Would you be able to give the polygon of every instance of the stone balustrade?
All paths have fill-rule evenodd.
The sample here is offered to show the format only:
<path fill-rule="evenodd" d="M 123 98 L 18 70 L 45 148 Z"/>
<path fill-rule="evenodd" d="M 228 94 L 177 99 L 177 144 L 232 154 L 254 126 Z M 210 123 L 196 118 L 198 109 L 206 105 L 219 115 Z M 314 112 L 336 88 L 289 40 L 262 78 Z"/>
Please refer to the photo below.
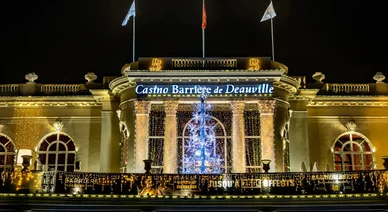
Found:
<path fill-rule="evenodd" d="M 335 83 L 327 83 L 325 88 L 327 92 L 340 93 L 365 93 L 370 92 L 370 88 L 369 84 L 357 84 L 343 83 L 339 84 Z"/>

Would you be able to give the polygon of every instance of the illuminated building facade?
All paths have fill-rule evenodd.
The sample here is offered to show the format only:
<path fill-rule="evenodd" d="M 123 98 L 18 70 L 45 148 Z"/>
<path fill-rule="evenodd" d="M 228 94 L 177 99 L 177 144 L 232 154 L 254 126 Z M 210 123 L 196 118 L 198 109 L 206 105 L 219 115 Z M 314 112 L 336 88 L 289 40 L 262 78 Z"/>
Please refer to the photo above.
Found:
<path fill-rule="evenodd" d="M 388 86 L 383 81 L 385 77 L 379 72 L 375 77 L 376 83 L 355 84 L 325 83 L 323 73 L 314 74 L 315 83 L 306 83 L 305 76 L 289 76 L 288 68 L 284 65 L 266 58 L 255 57 L 247 58 L 141 58 L 136 62 L 123 66 L 121 77 L 104 77 L 102 84 L 94 82 L 97 77 L 92 72 L 84 76 L 89 82 L 82 84 L 41 84 L 34 82 L 39 77 L 32 73 L 26 74 L 27 84 L 0 84 L 0 171 L 8 169 L 21 163 L 20 155 L 29 154 L 33 155 L 31 170 L 46 170 L 96 172 L 144 173 L 144 160 L 152 159 L 152 173 L 181 173 L 189 132 L 188 127 L 192 122 L 193 105 L 199 101 L 199 95 L 204 86 L 208 95 L 206 101 L 214 107 L 209 112 L 215 131 L 214 151 L 223 156 L 223 173 L 261 173 L 263 160 L 271 160 L 269 172 L 328 171 L 347 171 L 383 169 L 383 157 L 388 154 L 386 142 L 388 122 Z"/>

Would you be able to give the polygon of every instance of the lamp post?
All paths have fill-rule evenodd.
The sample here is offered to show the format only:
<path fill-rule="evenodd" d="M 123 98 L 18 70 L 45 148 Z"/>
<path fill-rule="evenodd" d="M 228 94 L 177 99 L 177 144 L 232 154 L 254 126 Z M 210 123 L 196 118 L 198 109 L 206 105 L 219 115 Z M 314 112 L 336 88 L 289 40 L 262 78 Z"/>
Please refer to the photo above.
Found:
<path fill-rule="evenodd" d="M 269 173 L 268 172 L 270 168 L 270 164 L 271 160 L 267 159 L 265 159 L 261 160 L 261 161 L 263 165 L 263 169 L 265 173 Z"/>

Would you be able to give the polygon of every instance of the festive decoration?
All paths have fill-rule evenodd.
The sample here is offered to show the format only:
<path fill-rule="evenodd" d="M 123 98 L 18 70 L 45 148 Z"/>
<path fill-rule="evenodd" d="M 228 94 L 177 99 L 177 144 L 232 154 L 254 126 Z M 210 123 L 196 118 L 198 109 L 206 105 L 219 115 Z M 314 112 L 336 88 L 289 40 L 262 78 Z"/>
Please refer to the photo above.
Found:
<path fill-rule="evenodd" d="M 211 105 L 205 104 L 205 100 L 207 96 L 205 92 L 207 88 L 202 88 L 201 95 L 200 94 L 201 104 L 196 104 L 191 123 L 188 125 L 190 133 L 189 138 L 185 144 L 185 149 L 183 155 L 183 162 L 182 160 L 183 168 L 182 173 L 200 174 L 217 173 L 222 173 L 223 164 L 223 160 L 222 155 L 217 151 L 215 131 L 214 132 L 215 125 L 211 121 L 210 115 L 205 111 L 211 109 Z"/>

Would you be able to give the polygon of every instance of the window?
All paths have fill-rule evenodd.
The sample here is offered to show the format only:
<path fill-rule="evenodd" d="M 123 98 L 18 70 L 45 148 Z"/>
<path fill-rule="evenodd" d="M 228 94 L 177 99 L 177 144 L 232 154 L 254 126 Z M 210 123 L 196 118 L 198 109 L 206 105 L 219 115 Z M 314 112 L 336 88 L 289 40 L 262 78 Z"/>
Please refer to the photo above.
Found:
<path fill-rule="evenodd" d="M 246 173 L 261 173 L 261 151 L 260 128 L 260 116 L 259 111 L 255 110 L 249 110 L 244 112 L 244 120 L 245 142 L 246 165 Z"/>
<path fill-rule="evenodd" d="M 67 171 L 71 172 L 74 171 L 74 167 L 76 152 L 76 148 L 74 142 L 72 138 L 65 134 L 60 132 L 56 132 L 48 135 L 44 138 L 43 138 L 38 147 L 37 152 L 40 163 L 44 166 L 45 171 L 49 170 L 56 171 Z"/>
<path fill-rule="evenodd" d="M 223 173 L 227 173 L 229 168 L 229 164 L 225 161 L 229 161 L 230 154 L 228 154 L 228 149 L 230 149 L 228 143 L 228 139 L 230 139 L 230 136 L 227 136 L 227 132 L 226 128 L 222 122 L 218 119 L 213 116 L 209 116 L 209 122 L 214 132 L 214 138 L 215 136 L 214 142 L 211 146 L 213 149 L 214 155 L 219 155 L 223 159 L 222 166 Z M 190 145 L 190 130 L 189 125 L 199 125 L 193 120 L 195 119 L 190 119 L 184 126 L 182 132 L 182 136 L 178 136 L 178 139 L 181 140 L 180 144 L 181 152 L 182 157 L 181 158 L 183 162 L 186 158 L 190 157 L 189 152 L 187 147 Z M 185 168 L 181 162 L 180 165 L 180 171 L 184 170 Z"/>
<path fill-rule="evenodd" d="M 6 169 L 6 167 L 12 167 L 14 166 L 15 154 L 15 146 L 14 144 L 9 137 L 3 134 L 0 134 L 0 173 Z"/>
<path fill-rule="evenodd" d="M 375 164 L 374 163 L 374 151 L 373 147 L 368 139 L 363 135 L 359 133 L 355 132 L 348 132 L 339 136 L 335 142 L 333 147 L 334 159 L 334 167 L 336 171 L 348 171 L 365 170 L 369 170 L 374 169 Z"/>

